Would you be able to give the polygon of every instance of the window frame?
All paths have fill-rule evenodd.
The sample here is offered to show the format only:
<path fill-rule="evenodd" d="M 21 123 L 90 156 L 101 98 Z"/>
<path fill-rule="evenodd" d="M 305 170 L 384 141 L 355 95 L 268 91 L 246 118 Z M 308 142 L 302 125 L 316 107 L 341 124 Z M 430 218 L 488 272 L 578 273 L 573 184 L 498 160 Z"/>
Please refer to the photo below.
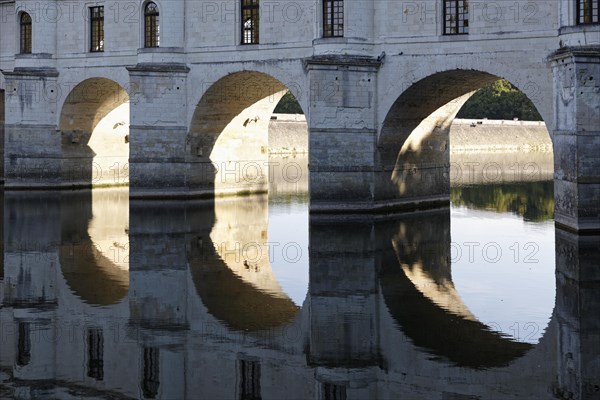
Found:
<path fill-rule="evenodd" d="M 19 18 L 19 54 L 32 54 L 33 44 L 33 27 L 31 15 L 26 12 L 21 12 Z M 23 20 L 27 17 L 27 21 Z"/>
<path fill-rule="evenodd" d="M 600 24 L 600 0 L 575 0 L 575 25 L 591 25 Z M 589 13 L 586 13 L 585 9 L 585 5 L 589 5 Z M 589 17 L 590 21 L 586 21 Z M 582 12 L 582 6 L 584 7 Z"/>
<path fill-rule="evenodd" d="M 260 43 L 260 0 L 240 0 L 241 32 L 240 45 L 255 45 Z M 251 23 L 249 27 L 246 27 L 247 23 Z"/>
<path fill-rule="evenodd" d="M 261 393 L 261 365 L 258 360 L 238 359 L 238 387 L 240 400 L 258 400 L 262 398 Z"/>
<path fill-rule="evenodd" d="M 344 0 L 322 0 L 322 19 L 323 31 L 322 38 L 337 38 L 344 37 L 345 15 L 345 11 Z M 336 7 L 340 8 L 336 11 Z"/>
<path fill-rule="evenodd" d="M 156 48 L 160 47 L 160 10 L 157 3 L 153 1 L 149 1 L 144 4 L 144 11 L 143 15 L 144 19 L 143 28 L 143 40 L 144 48 Z M 149 7 L 153 7 L 152 11 Z"/>
<path fill-rule="evenodd" d="M 88 329 L 87 334 L 87 352 L 88 356 L 87 363 L 87 376 L 98 381 L 104 381 L 104 340 L 103 331 L 100 329 Z"/>
<path fill-rule="evenodd" d="M 18 324 L 17 352 L 16 363 L 17 365 L 22 367 L 28 365 L 31 360 L 31 353 L 32 349 L 31 340 L 31 323 L 27 321 L 19 321 Z"/>
<path fill-rule="evenodd" d="M 469 4 L 468 0 L 442 0 L 442 24 L 443 22 L 442 31 L 443 35 L 447 36 L 464 35 L 468 35 L 470 26 L 469 23 Z M 449 8 L 454 12 L 449 13 Z M 448 16 L 453 19 L 448 20 Z M 459 12 L 462 8 L 463 13 Z M 461 21 L 463 26 L 460 26 Z"/>
<path fill-rule="evenodd" d="M 149 399 L 153 399 L 158 397 L 160 389 L 160 349 L 156 347 L 144 347 L 142 350 L 142 373 L 140 385 L 144 398 Z"/>
<path fill-rule="evenodd" d="M 95 53 L 99 53 L 104 52 L 104 44 L 105 40 L 104 29 L 104 6 L 89 6 L 90 26 L 90 46 L 89 51 Z M 95 14 L 95 11 L 98 11 L 98 14 Z"/>

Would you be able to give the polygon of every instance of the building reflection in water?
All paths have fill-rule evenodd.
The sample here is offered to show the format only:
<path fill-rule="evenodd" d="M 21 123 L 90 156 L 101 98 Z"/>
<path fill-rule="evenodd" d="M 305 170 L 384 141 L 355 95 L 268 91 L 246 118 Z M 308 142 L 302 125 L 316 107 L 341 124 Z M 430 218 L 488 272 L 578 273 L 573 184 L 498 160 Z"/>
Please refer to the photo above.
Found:
<path fill-rule="evenodd" d="M 380 219 L 342 219 L 314 217 L 310 220 L 308 283 L 302 301 L 291 298 L 274 265 L 281 265 L 280 252 L 269 258 L 268 242 L 285 242 L 269 225 L 269 200 L 260 196 L 212 202 L 128 202 L 122 191 L 69 193 L 8 193 L 4 195 L 4 251 L 1 290 L 2 339 L 0 355 L 1 397 L 62 398 L 74 394 L 82 398 L 130 397 L 135 398 L 425 398 L 521 399 L 526 398 L 599 398 L 600 278 L 596 262 L 600 257 L 600 239 L 556 231 L 556 304 L 536 344 L 516 339 L 481 321 L 453 281 L 450 210 L 418 213 Z M 468 207 L 489 206 L 486 195 L 471 193 L 462 197 Z M 531 220 L 544 213 L 510 210 Z"/>

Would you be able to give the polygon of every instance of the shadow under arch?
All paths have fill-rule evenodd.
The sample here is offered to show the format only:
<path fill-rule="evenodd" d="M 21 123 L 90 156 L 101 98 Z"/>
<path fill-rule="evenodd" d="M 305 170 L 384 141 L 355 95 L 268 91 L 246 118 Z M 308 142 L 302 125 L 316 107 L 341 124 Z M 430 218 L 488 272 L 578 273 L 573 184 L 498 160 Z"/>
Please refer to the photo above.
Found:
<path fill-rule="evenodd" d="M 242 71 L 228 74 L 210 86 L 196 106 L 185 143 L 186 158 L 191 162 L 201 166 L 201 170 L 191 175 L 197 189 L 201 192 L 219 194 L 260 193 L 268 191 L 268 147 L 269 125 L 273 111 L 288 89 L 285 84 L 265 73 L 253 71 Z"/>
<path fill-rule="evenodd" d="M 127 297 L 129 289 L 129 272 L 127 264 L 127 232 L 122 227 L 123 223 L 128 224 L 128 207 L 116 204 L 127 201 L 127 190 L 122 190 L 119 192 L 85 191 L 63 194 L 61 200 L 61 242 L 59 250 L 59 261 L 63 277 L 70 290 L 85 303 L 94 306 L 106 306 L 118 304 Z M 94 228 L 95 222 L 101 226 Z"/>
<path fill-rule="evenodd" d="M 449 132 L 454 118 L 464 104 L 475 91 L 503 77 L 481 71 L 456 69 L 433 74 L 414 83 L 400 94 L 387 113 L 381 127 L 378 140 L 377 162 L 381 171 L 377 173 L 375 183 L 375 196 L 381 200 L 397 200 L 411 202 L 416 201 L 433 204 L 448 204 L 450 189 L 450 153 Z"/>
<path fill-rule="evenodd" d="M 269 240 L 266 236 L 267 228 L 266 196 L 252 196 L 247 198 L 221 199 L 215 203 L 215 220 L 210 233 L 206 231 L 209 237 L 194 238 L 193 243 L 189 246 L 192 250 L 188 256 L 192 278 L 198 295 L 210 314 L 233 330 L 258 333 L 267 330 L 283 328 L 292 322 L 299 314 L 300 308 L 281 290 L 271 269 L 267 250 L 263 244 Z"/>
<path fill-rule="evenodd" d="M 64 185 L 74 186 L 107 185 L 122 185 L 127 183 L 128 175 L 127 165 L 129 154 L 129 95 L 121 85 L 111 79 L 103 78 L 89 78 L 75 86 L 67 96 L 61 110 L 59 125 L 61 136 L 62 166 L 61 178 Z"/>
<path fill-rule="evenodd" d="M 525 355 L 534 345 L 512 340 L 492 330 L 473 316 L 457 295 L 453 287 L 450 269 L 449 213 L 427 214 L 428 223 L 424 224 L 419 215 L 405 218 L 398 224 L 390 224 L 387 229 L 392 240 L 393 251 L 387 251 L 384 255 L 379 279 L 382 295 L 390 314 L 407 337 L 411 339 L 415 345 L 424 349 L 435 357 L 441 357 L 459 366 L 476 369 L 502 367 Z M 419 275 L 426 279 L 418 280 Z"/>

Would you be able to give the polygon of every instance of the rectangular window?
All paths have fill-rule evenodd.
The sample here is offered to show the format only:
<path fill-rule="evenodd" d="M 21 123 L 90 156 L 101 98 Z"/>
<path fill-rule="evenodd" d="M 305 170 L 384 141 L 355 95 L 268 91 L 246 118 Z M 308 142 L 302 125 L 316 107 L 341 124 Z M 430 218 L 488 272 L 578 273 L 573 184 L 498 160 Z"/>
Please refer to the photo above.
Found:
<path fill-rule="evenodd" d="M 24 54 L 28 54 L 32 53 L 32 21 L 30 15 L 26 13 L 22 13 L 20 23 L 20 53 Z"/>
<path fill-rule="evenodd" d="M 580 25 L 585 24 L 596 24 L 600 23 L 599 14 L 600 0 L 576 0 L 576 24 Z"/>
<path fill-rule="evenodd" d="M 96 7 L 90 7 L 90 52 L 104 52 L 104 6 L 98 6 Z"/>
<path fill-rule="evenodd" d="M 103 332 L 99 329 L 90 329 L 87 336 L 88 340 L 88 376 L 102 382 L 104 377 L 103 370 L 103 355 L 104 351 L 103 344 Z"/>
<path fill-rule="evenodd" d="M 241 0 L 242 2 L 241 8 L 242 34 L 242 44 L 259 44 L 259 0 Z"/>
<path fill-rule="evenodd" d="M 160 16 L 158 6 L 153 2 L 148 2 L 145 7 L 144 14 L 144 47 L 149 48 L 154 48 L 160 46 Z"/>
<path fill-rule="evenodd" d="M 323 0 L 323 37 L 344 37 L 344 5 L 343 0 Z"/>
<path fill-rule="evenodd" d="M 468 0 L 443 0 L 444 4 L 443 9 L 444 35 L 469 34 L 469 19 Z"/>
<path fill-rule="evenodd" d="M 346 387 L 329 383 L 323 383 L 322 388 L 322 400 L 346 400 L 347 396 L 346 395 Z"/>
<path fill-rule="evenodd" d="M 157 398 L 160 385 L 159 352 L 159 348 L 143 348 L 143 378 L 141 385 L 144 398 L 149 399 L 153 399 Z"/>
<path fill-rule="evenodd" d="M 257 361 L 239 360 L 239 371 L 240 375 L 239 382 L 239 386 L 240 400 L 261 400 L 260 374 L 260 363 Z"/>
<path fill-rule="evenodd" d="M 31 357 L 31 327 L 29 322 L 19 322 L 18 327 L 18 338 L 17 365 L 22 366 L 29 364 Z"/>

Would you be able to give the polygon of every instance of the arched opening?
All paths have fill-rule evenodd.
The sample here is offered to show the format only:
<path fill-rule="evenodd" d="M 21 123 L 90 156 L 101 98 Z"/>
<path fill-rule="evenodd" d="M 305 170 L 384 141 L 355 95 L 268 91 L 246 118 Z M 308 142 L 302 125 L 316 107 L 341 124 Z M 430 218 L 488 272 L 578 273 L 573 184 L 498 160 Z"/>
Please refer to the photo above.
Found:
<path fill-rule="evenodd" d="M 379 169 L 375 184 L 375 197 L 381 200 L 395 200 L 410 203 L 448 204 L 451 180 L 456 181 L 455 175 L 470 178 L 463 170 L 481 174 L 485 173 L 497 181 L 502 181 L 516 174 L 513 170 L 492 171 L 488 163 L 475 170 L 468 168 L 472 165 L 467 160 L 467 168 L 457 169 L 461 164 L 451 163 L 450 156 L 453 145 L 451 138 L 452 129 L 465 158 L 475 154 L 495 152 L 503 144 L 491 142 L 494 138 L 512 144 L 516 142 L 507 134 L 511 129 L 523 138 L 523 147 L 537 147 L 532 150 L 552 150 L 547 129 L 540 123 L 528 124 L 512 121 L 497 123 L 482 118 L 457 123 L 455 117 L 475 91 L 493 83 L 501 78 L 488 73 L 470 70 L 453 70 L 435 74 L 413 84 L 399 96 L 386 115 L 379 135 L 377 159 Z M 480 144 L 476 140 L 466 141 L 465 136 L 485 142 Z M 547 169 L 539 174 L 548 176 Z M 537 135 L 529 135 L 533 129 Z M 496 162 L 506 158 L 501 156 Z M 529 156 L 535 156 L 531 150 Z M 488 165 L 488 171 L 483 170 Z"/>
<path fill-rule="evenodd" d="M 385 119 L 380 133 L 378 159 L 381 168 L 376 183 L 376 195 L 381 199 L 403 202 L 409 205 L 448 205 L 452 199 L 449 219 L 436 224 L 439 230 L 446 226 L 447 239 L 439 242 L 445 247 L 431 252 L 447 257 L 412 260 L 411 252 L 414 245 L 440 233 L 437 229 L 416 238 L 421 228 L 419 224 L 404 228 L 395 240 L 401 272 L 388 265 L 384 271 L 384 291 L 388 307 L 392 313 L 407 319 L 403 330 L 410 336 L 424 330 L 433 333 L 418 338 L 415 343 L 460 364 L 478 368 L 503 365 L 539 341 L 551 318 L 555 300 L 554 261 L 553 189 L 553 147 L 544 122 L 494 121 L 483 115 L 473 119 L 461 120 L 454 119 L 476 90 L 496 82 L 500 77 L 480 71 L 453 70 L 435 74 L 412 85 L 394 103 Z M 424 302 L 414 307 L 439 315 L 428 320 L 419 320 L 411 309 L 405 307 L 408 299 L 423 298 Z M 454 341 L 446 332 L 465 330 L 462 339 Z M 461 350 L 460 340 L 472 348 Z M 503 339 L 516 343 L 505 348 Z M 522 293 L 535 293 L 535 296 L 521 297 Z M 437 336 L 432 332 L 445 332 Z"/>
<path fill-rule="evenodd" d="M 69 94 L 62 107 L 59 126 L 61 132 L 62 166 L 62 181 L 64 185 L 89 187 L 90 186 L 110 186 L 127 185 L 129 176 L 128 169 L 129 147 L 129 94 L 117 83 L 107 78 L 93 78 L 84 81 L 76 86 Z"/>
<path fill-rule="evenodd" d="M 268 191 L 270 175 L 276 166 L 269 165 L 270 141 L 275 139 L 269 135 L 274 110 L 288 89 L 283 83 L 263 73 L 246 71 L 228 75 L 215 83 L 204 93 L 195 110 L 186 142 L 187 157 L 195 164 L 196 172 L 190 178 L 200 190 L 217 196 L 231 194 L 263 193 Z M 304 118 L 299 117 L 291 129 L 280 128 L 281 136 L 307 138 L 307 130 Z M 291 154 L 305 153 L 307 149 L 296 150 L 291 139 L 293 149 L 279 141 L 276 145 L 275 152 L 280 154 L 286 149 Z"/>
<path fill-rule="evenodd" d="M 217 264 L 195 269 L 195 281 L 205 304 L 214 310 L 213 314 L 230 326 L 239 329 L 260 330 L 285 325 L 294 316 L 304 300 L 308 284 L 308 133 L 306 121 L 299 104 L 283 83 L 263 73 L 246 71 L 228 75 L 215 83 L 206 91 L 195 110 L 186 144 L 188 154 L 202 173 L 194 174 L 201 189 L 218 197 L 224 195 L 268 194 L 235 199 L 216 199 L 215 204 L 216 222 L 211 234 Z M 273 112 L 284 97 L 288 103 L 295 103 L 293 108 L 278 107 L 281 113 Z M 290 237 L 283 227 L 291 224 L 298 227 Z M 216 293 L 237 293 L 223 301 Z M 238 247 L 238 258 L 227 252 Z M 297 247 L 284 246 L 293 242 Z"/>
<path fill-rule="evenodd" d="M 129 222 L 128 191 L 124 189 L 83 191 L 63 195 L 61 206 L 61 244 L 59 250 L 59 258 L 61 270 L 66 283 L 71 291 L 85 303 L 95 306 L 107 306 L 117 304 L 127 297 L 129 286 Z"/>

